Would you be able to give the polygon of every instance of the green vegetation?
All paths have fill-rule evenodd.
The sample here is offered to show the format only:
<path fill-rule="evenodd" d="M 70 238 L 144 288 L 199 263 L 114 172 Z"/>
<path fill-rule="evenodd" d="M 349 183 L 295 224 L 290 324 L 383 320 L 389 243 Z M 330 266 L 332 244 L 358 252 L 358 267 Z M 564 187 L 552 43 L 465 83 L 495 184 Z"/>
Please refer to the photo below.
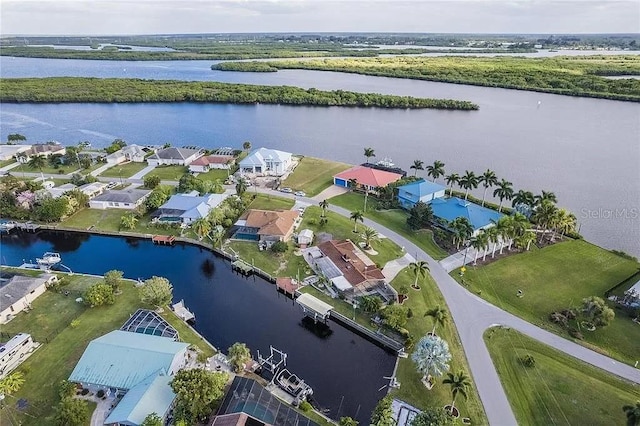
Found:
<path fill-rule="evenodd" d="M 467 266 L 463 281 L 470 289 L 493 304 L 517 315 L 532 323 L 566 336 L 566 331 L 549 320 L 551 312 L 572 308 L 580 312 L 583 299 L 593 296 L 603 297 L 605 291 L 628 278 L 639 269 L 638 262 L 626 259 L 582 240 L 557 243 L 539 250 L 516 254 L 481 267 Z M 640 349 L 640 328 L 623 311 L 617 311 L 615 319 L 608 326 L 591 331 L 582 330 L 584 341 L 576 341 L 602 353 L 630 364 L 635 363 Z M 461 280 L 458 269 L 451 274 L 456 280 Z M 518 297 L 518 290 L 522 291 L 522 297 Z"/>
<path fill-rule="evenodd" d="M 32 167 L 28 164 L 22 164 L 10 170 L 10 172 L 14 174 L 19 173 L 33 173 L 56 174 L 68 174 L 76 171 L 81 168 L 76 164 L 64 165 L 56 165 L 54 166 L 46 162 L 45 162 L 41 168 L 37 167 Z"/>
<path fill-rule="evenodd" d="M 290 210 L 294 206 L 294 202 L 292 199 L 274 196 L 267 194 L 256 194 L 254 199 L 251 202 L 248 207 L 248 209 L 269 210 Z"/>
<path fill-rule="evenodd" d="M 148 165 L 144 162 L 142 163 L 132 162 L 122 164 L 118 164 L 105 170 L 105 171 L 100 174 L 101 177 L 125 178 L 129 178 L 145 168 Z"/>
<path fill-rule="evenodd" d="M 231 171 L 223 169 L 212 169 L 207 172 L 198 174 L 197 177 L 202 180 L 209 180 L 214 181 L 219 180 L 223 182 L 227 179 Z"/>
<path fill-rule="evenodd" d="M 350 165 L 342 163 L 310 157 L 303 157 L 293 172 L 281 184 L 282 187 L 289 187 L 296 191 L 303 190 L 309 198 L 314 196 L 333 184 L 333 176 L 349 168 Z"/>
<path fill-rule="evenodd" d="M 636 54 L 626 56 L 582 56 L 539 58 L 509 57 L 401 57 L 307 60 L 288 60 L 268 62 L 261 62 L 260 68 L 268 67 L 279 69 L 303 69 L 345 72 L 369 75 L 415 79 L 536 91 L 568 95 L 602 98 L 631 101 L 640 101 L 640 82 L 636 79 L 607 79 L 602 76 L 621 75 L 640 75 L 640 58 Z M 222 68 L 237 71 L 252 70 L 251 61 L 241 63 L 226 63 Z"/>
<path fill-rule="evenodd" d="M 367 210 L 364 214 L 365 217 L 374 221 L 384 226 L 408 239 L 437 260 L 445 258 L 448 254 L 436 244 L 433 239 L 433 233 L 429 230 L 412 231 L 406 223 L 408 215 L 405 211 L 399 209 L 383 210 L 376 210 L 375 205 L 376 201 L 373 197 L 369 196 Z M 357 193 L 350 192 L 332 198 L 327 200 L 332 204 L 342 207 L 350 211 L 361 210 L 364 205 L 364 195 Z"/>
<path fill-rule="evenodd" d="M 64 77 L 43 78 L 0 79 L 0 101 L 19 103 L 27 102 L 36 103 L 84 102 L 105 103 L 194 102 L 252 104 L 258 103 L 269 104 L 364 107 L 399 108 L 405 109 L 428 108 L 466 110 L 476 110 L 479 106 L 467 101 L 418 98 L 414 97 L 351 92 L 341 90 L 331 91 L 321 91 L 314 88 L 308 89 L 286 86 L 268 86 L 211 82 L 189 82 L 164 80 L 115 79 Z"/>
<path fill-rule="evenodd" d="M 451 393 L 449 387 L 441 383 L 442 378 L 437 379 L 433 389 L 428 392 L 421 380 L 422 375 L 416 370 L 416 366 L 410 358 L 399 358 L 397 377 L 402 386 L 392 392 L 393 396 L 406 401 L 420 408 L 432 407 L 439 408 L 451 403 Z M 437 320 L 433 317 L 425 314 L 437 307 L 447 306 L 445 300 L 431 276 L 427 275 L 426 279 L 419 280 L 420 290 L 409 289 L 408 294 L 408 299 L 402 304 L 413 312 L 413 317 L 407 321 L 406 328 L 415 343 L 422 337 L 433 330 Z M 463 349 L 454 324 L 450 321 L 445 321 L 444 325 L 437 324 L 436 333 L 448 343 L 452 357 L 450 364 L 450 371 L 469 370 Z M 462 417 L 470 417 L 474 425 L 487 423 L 483 409 L 477 393 L 474 388 L 468 394 L 468 399 L 459 398 L 456 402 L 456 406 L 460 411 Z M 415 277 L 409 268 L 404 268 L 391 283 L 394 288 L 399 291 L 404 287 L 409 288 L 414 282 Z"/>
<path fill-rule="evenodd" d="M 182 176 L 188 173 L 188 167 L 179 165 L 162 165 L 158 166 L 145 176 L 158 176 L 161 180 L 174 181 L 179 181 Z"/>
<path fill-rule="evenodd" d="M 484 334 L 486 343 L 517 420 L 519 424 L 534 425 L 567 424 L 624 424 L 625 414 L 622 410 L 623 406 L 640 399 L 640 388 L 538 342 L 514 330 L 506 329 L 490 329 Z M 534 367 L 525 367 L 520 360 L 530 354 L 536 361 Z"/>
<path fill-rule="evenodd" d="M 259 250 L 257 242 L 253 241 L 249 242 L 241 241 L 230 241 L 225 246 L 226 250 L 232 249 L 234 253 L 239 255 L 239 257 L 249 264 L 264 271 L 268 274 L 274 277 L 295 277 L 299 274 L 301 279 L 310 274 L 311 272 L 301 255 L 295 255 L 296 249 L 294 243 L 289 241 L 287 250 L 283 253 L 277 254 L 270 250 Z"/>

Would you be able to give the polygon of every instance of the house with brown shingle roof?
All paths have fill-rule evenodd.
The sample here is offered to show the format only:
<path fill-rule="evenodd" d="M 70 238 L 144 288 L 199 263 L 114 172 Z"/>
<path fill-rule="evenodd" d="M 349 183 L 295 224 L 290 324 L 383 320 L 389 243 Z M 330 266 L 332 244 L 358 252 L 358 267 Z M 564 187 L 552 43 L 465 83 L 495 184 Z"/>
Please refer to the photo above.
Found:
<path fill-rule="evenodd" d="M 244 213 L 235 224 L 236 228 L 233 238 L 242 240 L 257 241 L 288 241 L 291 237 L 297 220 L 299 216 L 299 212 L 290 210 L 280 211 L 275 211 L 251 209 Z"/>
<path fill-rule="evenodd" d="M 233 164 L 234 157 L 231 155 L 211 155 L 207 156 L 203 156 L 197 159 L 188 165 L 191 172 L 201 173 L 205 173 L 212 169 L 230 169 L 232 162 Z"/>

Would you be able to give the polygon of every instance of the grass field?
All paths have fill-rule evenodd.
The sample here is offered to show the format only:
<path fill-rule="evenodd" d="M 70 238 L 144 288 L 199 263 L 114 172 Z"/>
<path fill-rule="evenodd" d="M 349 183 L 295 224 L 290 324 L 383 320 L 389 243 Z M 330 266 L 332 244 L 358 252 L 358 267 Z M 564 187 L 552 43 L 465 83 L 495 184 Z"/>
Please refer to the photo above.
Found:
<path fill-rule="evenodd" d="M 292 199 L 280 197 L 275 196 L 266 194 L 256 194 L 256 195 L 252 202 L 249 204 L 248 209 L 269 210 L 290 210 L 294 206 L 294 202 Z"/>
<path fill-rule="evenodd" d="M 640 266 L 637 262 L 625 259 L 606 250 L 581 240 L 563 242 L 538 250 L 513 255 L 484 266 L 476 267 L 468 266 L 464 278 L 471 291 L 477 292 L 481 291 L 481 296 L 490 302 L 523 318 L 528 321 L 567 337 L 567 332 L 549 321 L 548 317 L 551 312 L 580 305 L 583 298 L 594 296 L 604 297 L 605 291 L 626 279 L 638 270 Z M 631 364 L 635 363 L 640 353 L 640 327 L 621 311 L 616 310 L 616 318 L 608 327 L 600 328 L 593 332 L 583 331 L 586 343 L 607 355 Z M 459 270 L 451 272 L 455 279 L 460 280 Z M 524 297 L 517 297 L 517 290 L 523 290 Z"/>
<path fill-rule="evenodd" d="M 624 425 L 626 418 L 621 406 L 640 400 L 640 386 L 626 382 L 538 342 L 511 329 L 490 329 L 485 334 L 485 340 L 518 423 L 524 425 L 538 425 L 542 426 L 564 424 L 587 425 Z M 528 354 L 535 358 L 535 367 L 526 367 L 520 362 L 520 358 Z"/>
<path fill-rule="evenodd" d="M 396 290 L 403 286 L 409 287 L 409 298 L 402 304 L 412 310 L 414 316 L 408 320 L 406 327 L 410 334 L 417 341 L 433 329 L 433 321 L 431 317 L 423 317 L 426 312 L 438 305 L 446 309 L 446 303 L 436 284 L 429 275 L 426 280 L 419 282 L 421 289 L 417 291 L 410 288 L 415 279 L 413 274 L 405 267 L 391 283 Z M 442 407 L 452 401 L 449 387 L 441 383 L 441 377 L 431 391 L 426 390 L 421 381 L 421 374 L 417 372 L 415 365 L 410 358 L 400 358 L 397 371 L 397 379 L 402 384 L 400 388 L 392 392 L 393 396 L 406 401 L 419 408 L 432 407 Z M 450 367 L 451 371 L 465 370 L 469 376 L 469 367 L 454 323 L 449 319 L 445 325 L 436 327 L 436 333 L 448 343 L 452 357 Z M 468 401 L 460 398 L 456 401 L 456 406 L 460 409 L 461 417 L 469 417 L 474 425 L 484 425 L 488 423 L 474 383 L 473 390 L 469 392 Z"/>
<path fill-rule="evenodd" d="M 141 307 L 138 292 L 130 281 L 125 284 L 114 305 L 95 308 L 89 308 L 75 301 L 89 286 L 102 280 L 99 278 L 75 274 L 62 278 L 66 284 L 64 288 L 70 292 L 68 296 L 48 290 L 32 303 L 33 308 L 29 313 L 21 312 L 10 322 L 2 327 L 3 333 L 14 334 L 21 332 L 31 333 L 35 340 L 44 344 L 18 369 L 25 374 L 25 384 L 14 397 L 28 399 L 29 407 L 25 413 L 10 409 L 0 410 L 0 424 L 6 425 L 16 424 L 14 418 L 26 425 L 53 425 L 53 408 L 59 400 L 57 386 L 61 380 L 67 379 L 89 342 L 93 339 L 120 327 L 137 308 Z M 186 327 L 180 327 L 179 332 L 182 340 L 196 345 L 209 354 L 214 352 L 202 343 L 199 338 Z M 70 326 L 72 320 L 77 320 L 78 324 L 74 327 Z M 165 316 L 175 323 L 168 315 L 176 316 L 168 311 Z"/>
<path fill-rule="evenodd" d="M 125 164 L 119 164 L 109 168 L 99 175 L 102 177 L 128 178 L 134 175 L 148 166 L 146 162 L 139 163 L 137 162 L 130 162 Z"/>
<path fill-rule="evenodd" d="M 223 182 L 227 179 L 230 173 L 233 174 L 233 168 L 230 172 L 224 169 L 212 169 L 207 172 L 198 174 L 196 178 L 203 180 L 209 180 L 214 181 L 219 180 Z"/>
<path fill-rule="evenodd" d="M 45 174 L 67 174 L 75 172 L 82 169 L 76 164 L 66 165 L 61 165 L 57 168 L 52 167 L 48 163 L 42 169 L 32 168 L 27 164 L 23 164 L 19 166 L 14 168 L 10 171 L 12 174 L 21 173 L 39 173 L 41 172 Z M 91 170 L 90 168 L 87 172 Z"/>
<path fill-rule="evenodd" d="M 333 176 L 347 169 L 352 166 L 347 164 L 310 157 L 303 157 L 291 175 L 290 175 L 282 182 L 281 187 L 289 187 L 296 191 L 302 190 L 310 197 L 314 196 L 333 184 Z"/>
<path fill-rule="evenodd" d="M 300 279 L 312 274 L 302 256 L 294 255 L 295 249 L 293 242 L 290 242 L 287 252 L 280 254 L 273 253 L 271 250 L 259 250 L 257 242 L 253 241 L 229 241 L 225 247 L 230 248 L 243 260 L 249 264 L 264 271 L 274 277 L 290 277 L 294 278 L 299 275 Z"/>
<path fill-rule="evenodd" d="M 161 180 L 174 181 L 179 181 L 182 176 L 188 172 L 188 167 L 184 166 L 176 165 L 162 165 L 157 167 L 145 176 L 159 176 Z"/>
<path fill-rule="evenodd" d="M 93 230 L 116 232 L 120 231 L 120 227 L 121 217 L 129 212 L 128 210 L 115 209 L 109 210 L 91 209 L 87 208 L 79 211 L 61 223 L 62 226 L 82 230 L 86 230 L 93 226 Z M 162 235 L 179 235 L 181 230 L 172 228 L 168 229 L 150 224 L 150 217 L 145 215 L 138 222 L 135 229 L 131 231 L 145 234 Z"/>
<path fill-rule="evenodd" d="M 373 197 L 368 197 L 368 202 L 367 211 L 363 214 L 368 218 L 398 233 L 411 241 L 435 259 L 439 260 L 447 257 L 447 253 L 438 246 L 433 239 L 433 233 L 429 230 L 413 231 L 406 225 L 407 213 L 402 210 L 374 210 L 375 200 Z M 363 211 L 364 207 L 364 195 L 350 192 L 329 199 L 330 203 L 352 211 L 358 210 Z"/>

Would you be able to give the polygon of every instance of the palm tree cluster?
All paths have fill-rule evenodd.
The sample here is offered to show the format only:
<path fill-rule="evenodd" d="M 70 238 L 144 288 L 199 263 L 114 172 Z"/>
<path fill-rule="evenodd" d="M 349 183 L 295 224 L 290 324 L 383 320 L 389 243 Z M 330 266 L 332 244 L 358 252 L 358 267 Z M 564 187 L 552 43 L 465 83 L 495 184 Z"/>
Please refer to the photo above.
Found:
<path fill-rule="evenodd" d="M 482 260 L 484 261 L 489 251 L 492 251 L 492 258 L 494 258 L 499 244 L 500 248 L 499 254 L 502 254 L 505 245 L 510 251 L 514 243 L 519 250 L 530 250 L 530 245 L 535 239 L 535 234 L 530 229 L 530 224 L 526 217 L 520 213 L 516 213 L 512 216 L 504 216 L 497 221 L 493 227 L 483 229 L 474 237 L 470 239 L 470 246 L 476 250 L 474 261 L 475 265 L 481 252 L 484 252 Z"/>

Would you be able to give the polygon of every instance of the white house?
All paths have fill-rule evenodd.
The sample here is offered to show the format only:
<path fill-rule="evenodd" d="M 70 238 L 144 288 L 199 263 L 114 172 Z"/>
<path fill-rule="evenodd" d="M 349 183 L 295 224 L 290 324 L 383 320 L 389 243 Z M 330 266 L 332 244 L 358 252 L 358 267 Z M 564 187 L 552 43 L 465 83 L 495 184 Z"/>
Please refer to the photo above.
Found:
<path fill-rule="evenodd" d="M 13 319 L 16 314 L 22 311 L 26 308 L 30 308 L 31 303 L 38 297 L 45 292 L 47 285 L 57 281 L 57 276 L 52 274 L 43 274 L 38 277 L 32 277 L 16 275 L 9 279 L 7 283 L 0 287 L 0 306 L 2 306 L 0 314 L 0 324 L 4 324 Z"/>
<path fill-rule="evenodd" d="M 122 162 L 128 161 L 133 162 L 145 162 L 145 157 L 148 152 L 148 148 L 147 148 L 134 144 L 131 145 L 128 145 L 117 151 L 107 156 L 106 160 L 108 164 L 118 164 Z"/>
<path fill-rule="evenodd" d="M 211 155 L 207 156 L 203 156 L 197 159 L 189 164 L 189 170 L 192 172 L 201 173 L 205 173 L 212 169 L 230 169 L 231 165 L 233 162 L 234 157 L 230 155 Z"/>
<path fill-rule="evenodd" d="M 187 166 L 202 155 L 202 151 L 197 149 L 168 147 L 170 148 L 161 149 L 147 158 L 148 164 L 153 166 L 164 165 L 180 165 Z"/>
<path fill-rule="evenodd" d="M 31 145 L 30 150 L 22 151 L 16 155 L 17 161 L 24 163 L 28 162 L 32 156 L 41 156 L 48 157 L 51 155 L 57 154 L 64 155 L 66 152 L 66 148 L 57 142 L 51 142 L 44 144 L 37 144 Z"/>
<path fill-rule="evenodd" d="M 132 210 L 140 206 L 144 202 L 151 192 L 150 190 L 130 189 L 124 190 L 110 190 L 103 193 L 90 200 L 89 205 L 90 208 L 99 209 L 117 209 Z"/>
<path fill-rule="evenodd" d="M 29 151 L 31 149 L 31 145 L 14 145 L 0 144 L 0 161 L 5 161 L 14 158 L 18 154 Z"/>
<path fill-rule="evenodd" d="M 239 163 L 239 169 L 241 174 L 246 173 L 281 176 L 288 170 L 292 163 L 292 154 L 287 152 L 264 148 L 260 148 L 255 150 L 242 160 Z"/>

